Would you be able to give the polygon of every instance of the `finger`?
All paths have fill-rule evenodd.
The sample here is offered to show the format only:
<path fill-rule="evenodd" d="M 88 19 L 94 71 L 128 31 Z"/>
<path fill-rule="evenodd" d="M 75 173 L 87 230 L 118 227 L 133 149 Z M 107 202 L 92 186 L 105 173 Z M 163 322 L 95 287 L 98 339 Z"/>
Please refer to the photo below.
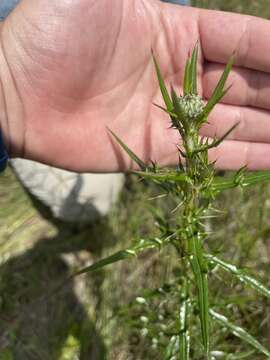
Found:
<path fill-rule="evenodd" d="M 231 128 L 235 125 L 238 124 L 236 128 L 229 134 L 228 139 L 246 141 L 266 143 L 270 143 L 270 112 L 246 107 L 233 106 L 221 104 L 217 104 L 216 106 L 209 116 L 209 123 L 202 128 L 201 135 L 209 137 L 216 137 L 220 138 L 222 136 Z"/>
<path fill-rule="evenodd" d="M 209 157 L 210 161 L 215 162 L 215 166 L 217 169 L 228 170 L 238 170 L 245 165 L 250 170 L 270 170 L 270 144 L 257 142 L 232 140 L 228 139 L 223 141 L 218 147 L 214 148 L 209 151 Z M 159 147 L 155 150 L 155 155 L 150 158 L 158 161 L 161 166 L 175 166 L 178 162 L 179 153 L 176 146 L 177 142 L 179 145 L 179 139 L 176 138 L 176 131 L 171 131 L 168 133 L 168 137 L 163 144 L 161 140 L 159 143 Z M 209 143 L 211 143 L 211 138 L 209 138 Z M 166 153 L 164 150 L 166 145 Z M 170 142 L 167 140 L 171 138 Z M 162 155 L 161 151 L 162 148 Z"/>
<path fill-rule="evenodd" d="M 270 170 L 270 144 L 244 141 L 225 140 L 216 148 L 209 150 L 209 157 L 210 161 L 215 162 L 215 168 L 223 170 L 238 170 L 245 165 L 249 170 Z M 175 166 L 178 162 L 178 158 L 179 154 L 175 145 L 171 150 L 166 157 L 163 156 L 158 158 L 161 166 Z"/>
<path fill-rule="evenodd" d="M 236 64 L 242 66 L 263 71 L 270 72 L 270 21 L 250 16 L 215 11 L 201 10 L 200 15 L 199 25 L 203 54 L 207 60 L 215 62 L 226 63 L 231 55 L 235 52 Z"/>
<path fill-rule="evenodd" d="M 237 170 L 246 165 L 249 170 L 265 170 L 270 169 L 270 144 L 266 144 L 240 141 L 229 140 L 225 140 L 216 148 L 209 150 L 209 157 L 211 161 L 215 161 L 215 166 L 217 169 L 230 170 Z"/>
<path fill-rule="evenodd" d="M 227 83 L 233 85 L 226 95 L 222 100 L 223 103 L 245 106 L 252 106 L 266 109 L 270 109 L 270 74 L 263 72 L 236 67 L 231 71 Z M 209 98 L 213 91 L 224 70 L 224 66 L 216 64 L 210 63 L 205 65 L 205 69 L 203 77 L 203 93 L 204 97 Z"/>

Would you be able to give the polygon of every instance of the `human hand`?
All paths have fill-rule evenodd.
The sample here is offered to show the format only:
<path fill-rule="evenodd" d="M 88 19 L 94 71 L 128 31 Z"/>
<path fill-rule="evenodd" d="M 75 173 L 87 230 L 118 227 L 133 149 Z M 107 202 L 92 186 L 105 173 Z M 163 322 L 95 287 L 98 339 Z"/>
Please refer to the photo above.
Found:
<path fill-rule="evenodd" d="M 184 66 L 188 54 L 199 38 L 201 48 L 199 75 L 200 91 L 204 98 L 209 97 L 230 55 L 235 51 L 236 61 L 229 82 L 234 85 L 221 104 L 217 105 L 203 134 L 209 136 L 220 136 L 235 123 L 241 123 L 220 146 L 211 152 L 211 159 L 217 159 L 217 167 L 225 169 L 235 169 L 247 164 L 250 169 L 270 169 L 270 122 L 268 118 L 270 107 L 270 50 L 269 40 L 270 25 L 268 21 L 252 17 L 183 7 L 161 3 L 155 0 L 98 0 L 76 0 L 68 1 L 24 0 L 4 22 L 1 29 L 0 74 L 2 85 L 2 96 L 0 96 L 1 124 L 7 144 L 13 156 L 21 156 L 56 166 L 77 171 L 115 171 L 128 169 L 133 165 L 110 136 L 107 127 L 111 129 L 144 160 L 154 160 L 163 165 L 172 165 L 177 163 L 178 132 L 169 128 L 169 121 L 166 115 L 152 104 L 162 102 L 151 56 L 152 47 L 165 79 L 181 92 Z"/>

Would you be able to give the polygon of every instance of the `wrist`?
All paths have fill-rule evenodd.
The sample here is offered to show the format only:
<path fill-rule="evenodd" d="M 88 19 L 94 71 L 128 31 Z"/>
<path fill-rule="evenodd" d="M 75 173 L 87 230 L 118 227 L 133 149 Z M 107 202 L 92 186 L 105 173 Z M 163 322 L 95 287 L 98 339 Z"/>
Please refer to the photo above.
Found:
<path fill-rule="evenodd" d="M 4 147 L 9 153 L 9 138 L 8 123 L 6 107 L 4 96 L 3 87 L 1 79 L 1 76 L 0 78 L 0 138 L 0 147 Z M 0 151 L 2 150 L 3 151 L 1 148 Z"/>
<path fill-rule="evenodd" d="M 5 170 L 8 161 L 7 144 L 8 144 L 7 139 L 8 139 L 7 132 L 7 126 L 5 104 L 3 90 L 1 79 L 0 80 L 0 173 Z"/>
<path fill-rule="evenodd" d="M 5 169 L 7 165 L 8 159 L 8 155 L 4 144 L 2 134 L 0 129 L 0 173 L 5 170 Z"/>
<path fill-rule="evenodd" d="M 9 140 L 8 122 L 7 115 L 6 102 L 5 102 L 3 86 L 1 72 L 0 70 L 0 151 L 2 155 L 3 153 L 3 147 L 7 153 L 8 152 L 9 152 Z M 2 33 L 3 23 L 0 23 L 0 35 L 2 38 Z M 0 58 L 2 58 L 2 47 L 0 47 Z"/>
<path fill-rule="evenodd" d="M 21 157 L 23 154 L 23 106 L 17 89 L 16 80 L 16 76 L 14 76 L 12 69 L 12 65 L 9 59 L 16 59 L 15 55 L 9 47 L 10 41 L 9 37 L 4 35 L 4 23 L 0 23 L 0 128 L 2 135 L 3 143 L 8 154 L 13 157 Z"/>

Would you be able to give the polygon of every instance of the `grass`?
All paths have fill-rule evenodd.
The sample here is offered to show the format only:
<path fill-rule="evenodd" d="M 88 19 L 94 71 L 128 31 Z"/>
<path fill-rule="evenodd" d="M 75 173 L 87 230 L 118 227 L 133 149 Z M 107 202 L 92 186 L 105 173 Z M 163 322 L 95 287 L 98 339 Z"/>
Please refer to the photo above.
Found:
<path fill-rule="evenodd" d="M 53 292 L 72 272 L 100 258 L 126 247 L 140 238 L 155 233 L 156 229 L 149 213 L 150 198 L 157 194 L 157 189 L 129 175 L 118 203 L 107 218 L 82 230 L 54 221 L 40 205 L 34 206 L 9 170 L 0 180 L 0 360 L 35 360 L 115 359 L 120 360 L 161 359 L 152 334 L 150 338 L 143 329 L 145 319 L 141 317 L 144 312 L 139 302 L 142 296 L 149 298 L 162 317 L 170 304 L 157 305 L 149 293 L 145 294 L 143 288 L 157 288 L 170 281 L 170 274 L 178 271 L 177 257 L 168 250 L 162 258 L 151 250 L 137 259 L 117 264 L 93 275 L 84 275 L 69 282 L 58 292 Z M 213 233 L 210 244 L 211 248 L 225 253 L 225 258 L 243 268 L 247 267 L 269 287 L 270 241 L 270 185 L 263 184 L 243 191 L 238 189 L 223 195 L 216 200 L 216 207 L 225 209 L 224 214 L 213 223 L 209 220 L 208 227 Z M 211 276 L 211 288 L 215 298 L 222 298 L 226 317 L 236 319 L 237 324 L 246 328 L 267 347 L 270 343 L 270 303 L 263 296 L 259 296 L 250 288 L 245 287 L 225 273 L 216 270 Z M 246 359 L 259 360 L 266 357 L 255 354 L 239 340 L 226 332 L 216 332 L 214 327 L 212 341 L 213 345 L 220 344 L 216 350 L 217 358 L 226 359 L 221 352 L 242 352 Z M 212 1 L 202 0 L 198 5 L 248 12 L 263 16 L 270 16 L 270 6 L 266 6 L 264 1 L 247 2 L 243 0 Z M 163 214 L 167 214 L 171 204 L 164 204 L 161 199 L 154 202 Z M 220 288 L 220 276 L 224 282 Z M 159 267 L 162 260 L 163 270 Z M 198 345 L 198 359 L 200 350 Z"/>
<path fill-rule="evenodd" d="M 171 272 L 177 271 L 177 260 L 170 251 L 162 259 L 150 251 L 144 256 L 130 262 L 123 262 L 94 275 L 78 277 L 53 297 L 48 298 L 48 294 L 72 272 L 92 261 L 112 253 L 121 248 L 130 246 L 131 242 L 153 232 L 153 225 L 147 209 L 149 205 L 149 198 L 155 195 L 157 190 L 129 176 L 119 202 L 106 221 L 79 232 L 73 229 L 67 229 L 63 224 L 53 225 L 42 218 L 31 206 L 29 201 L 8 173 L 5 177 L 9 183 L 4 189 L 16 190 L 16 199 L 11 206 L 15 209 L 22 208 L 21 215 L 29 208 L 29 215 L 11 231 L 7 228 L 1 233 L 9 247 L 4 253 L 1 268 L 1 324 L 0 328 L 1 360 L 15 359 L 70 360 L 78 358 L 80 351 L 87 354 L 81 359 L 159 359 L 159 355 L 147 337 L 141 339 L 140 332 L 130 326 L 140 321 L 141 307 L 134 302 L 134 298 L 144 296 L 143 288 L 157 288 L 169 281 Z M 227 259 L 243 267 L 248 266 L 269 286 L 270 236 L 269 218 L 270 214 L 270 185 L 261 185 L 246 191 L 234 190 L 230 197 L 224 196 L 217 201 L 217 205 L 226 209 L 226 213 L 219 219 L 214 228 L 208 223 L 213 232 L 211 247 L 222 244 Z M 221 297 L 226 310 L 226 316 L 237 318 L 237 323 L 247 328 L 267 346 L 270 341 L 269 301 L 222 273 L 225 282 L 221 289 L 219 279 L 221 275 L 218 271 L 211 276 L 211 287 L 217 297 Z M 248 351 L 241 342 L 225 332 L 213 337 L 213 342 L 221 344 L 218 351 Z M 1 214 L 1 220 L 4 224 L 13 213 Z M 166 269 L 161 272 L 159 264 L 161 259 Z M 263 359 L 264 357 L 250 355 L 249 359 Z M 167 210 L 160 200 L 163 213 Z M 100 354 L 91 358 L 89 354 Z M 102 354 L 106 347 L 107 355 Z M 5 203 L 11 204 L 6 197 Z M 131 302 L 133 307 L 127 307 Z"/>

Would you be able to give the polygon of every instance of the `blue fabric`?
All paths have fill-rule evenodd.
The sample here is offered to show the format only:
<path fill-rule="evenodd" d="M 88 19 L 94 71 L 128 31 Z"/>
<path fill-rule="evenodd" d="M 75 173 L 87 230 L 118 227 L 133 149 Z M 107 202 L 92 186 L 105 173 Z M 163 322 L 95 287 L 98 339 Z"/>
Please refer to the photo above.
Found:
<path fill-rule="evenodd" d="M 175 4 L 184 5 L 189 5 L 190 3 L 190 1 L 188 0 L 164 0 L 162 1 L 171 3 Z"/>
<path fill-rule="evenodd" d="M 1 129 L 0 132 L 0 172 L 1 172 L 5 169 L 7 165 L 8 157 L 4 144 L 1 132 Z"/>
<path fill-rule="evenodd" d="M 14 8 L 19 2 L 21 0 L 0 0 L 0 20 L 3 20 Z"/>

